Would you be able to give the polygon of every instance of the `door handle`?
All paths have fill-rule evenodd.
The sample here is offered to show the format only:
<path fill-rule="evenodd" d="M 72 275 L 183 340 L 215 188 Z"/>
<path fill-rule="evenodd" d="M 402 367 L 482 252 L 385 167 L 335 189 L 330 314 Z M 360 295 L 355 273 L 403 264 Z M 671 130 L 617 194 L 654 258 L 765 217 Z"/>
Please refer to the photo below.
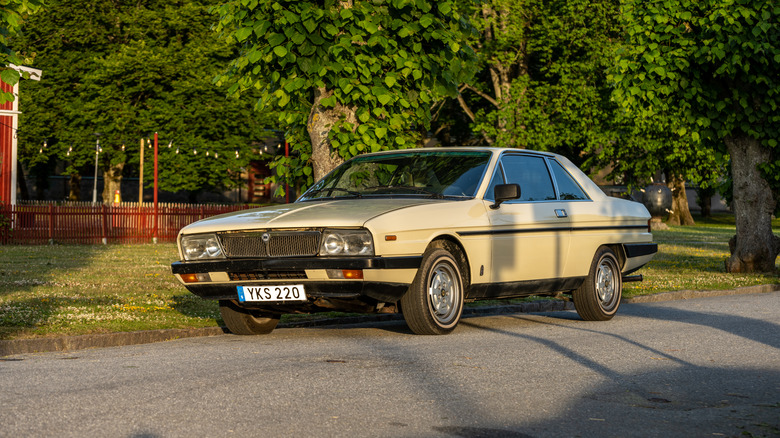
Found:
<path fill-rule="evenodd" d="M 564 218 L 568 217 L 566 212 L 565 209 L 557 209 L 556 208 L 555 213 L 558 218 Z"/>

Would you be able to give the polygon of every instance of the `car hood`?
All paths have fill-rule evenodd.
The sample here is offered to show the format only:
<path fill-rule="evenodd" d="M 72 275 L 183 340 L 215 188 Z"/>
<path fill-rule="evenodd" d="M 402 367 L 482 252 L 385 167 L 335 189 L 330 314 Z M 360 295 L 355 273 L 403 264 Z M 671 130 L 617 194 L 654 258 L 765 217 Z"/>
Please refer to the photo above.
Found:
<path fill-rule="evenodd" d="M 278 228 L 358 227 L 362 226 L 369 220 L 382 214 L 413 206 L 447 201 L 416 198 L 412 199 L 346 199 L 304 202 L 264 207 L 224 214 L 201 220 L 182 229 L 182 233 L 188 234 L 221 231 L 227 231 Z"/>

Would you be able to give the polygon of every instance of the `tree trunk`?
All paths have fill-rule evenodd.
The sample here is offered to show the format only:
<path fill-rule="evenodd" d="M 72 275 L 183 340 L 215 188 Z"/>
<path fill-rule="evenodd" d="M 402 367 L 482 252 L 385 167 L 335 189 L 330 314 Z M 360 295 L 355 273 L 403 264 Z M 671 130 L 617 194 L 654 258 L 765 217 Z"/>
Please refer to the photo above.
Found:
<path fill-rule="evenodd" d="M 333 150 L 328 136 L 334 125 L 342 119 L 353 126 L 353 130 L 357 128 L 356 108 L 348 108 L 337 103 L 334 108 L 325 108 L 319 103 L 334 93 L 324 88 L 316 88 L 314 92 L 314 99 L 308 122 L 307 128 L 311 141 L 312 149 L 313 176 L 315 183 L 344 161 L 337 152 Z"/>
<path fill-rule="evenodd" d="M 757 166 L 768 161 L 770 157 L 770 151 L 760 146 L 759 140 L 744 136 L 742 137 L 728 137 L 724 139 L 732 161 L 733 197 L 732 205 L 735 213 L 736 225 L 736 234 L 729 242 L 731 257 L 726 260 L 726 271 L 733 273 L 760 272 L 775 272 L 775 261 L 780 250 L 780 239 L 772 234 L 771 218 L 775 208 L 776 202 L 769 184 L 762 176 Z"/>
<path fill-rule="evenodd" d="M 668 173 L 666 178 L 667 186 L 672 192 L 672 203 L 671 212 L 667 221 L 667 225 L 676 225 L 691 226 L 696 224 L 690 212 L 687 195 L 685 188 L 685 182 L 679 174 Z"/>
<path fill-rule="evenodd" d="M 25 176 L 23 167 L 20 161 L 17 161 L 16 166 L 17 164 L 17 185 L 20 197 L 20 199 L 26 200 L 30 200 L 30 197 Z"/>
<path fill-rule="evenodd" d="M 69 182 L 69 193 L 68 200 L 76 202 L 81 200 L 80 196 L 81 192 L 81 175 L 77 174 L 71 174 Z"/>
<path fill-rule="evenodd" d="M 103 175 L 104 182 L 104 186 L 102 194 L 102 199 L 104 204 L 109 204 L 114 202 L 114 195 L 116 191 L 121 191 L 122 172 L 125 163 L 119 163 L 106 168 Z"/>

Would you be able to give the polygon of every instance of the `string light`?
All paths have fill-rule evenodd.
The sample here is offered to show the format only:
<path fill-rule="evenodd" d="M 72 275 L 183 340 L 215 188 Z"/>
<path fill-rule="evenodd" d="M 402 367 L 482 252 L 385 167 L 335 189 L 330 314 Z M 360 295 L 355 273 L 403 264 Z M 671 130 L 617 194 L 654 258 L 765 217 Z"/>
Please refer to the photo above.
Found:
<path fill-rule="evenodd" d="M 172 146 L 172 141 L 173 143 L 172 139 L 169 143 L 168 148 L 171 148 Z"/>
<path fill-rule="evenodd" d="M 207 158 L 209 155 L 209 151 L 207 148 L 206 154 Z"/>
<path fill-rule="evenodd" d="M 193 149 L 193 154 L 196 155 L 197 155 L 197 151 L 194 147 Z"/>
<path fill-rule="evenodd" d="M 178 145 L 175 151 L 176 154 L 179 154 L 179 148 Z"/>
<path fill-rule="evenodd" d="M 122 144 L 121 149 L 123 151 L 125 151 L 125 144 Z"/>
<path fill-rule="evenodd" d="M 218 154 L 216 151 L 214 154 L 214 158 L 218 158 Z"/>
<path fill-rule="evenodd" d="M 235 153 L 235 157 L 238 158 L 239 158 L 239 152 L 236 148 Z"/>

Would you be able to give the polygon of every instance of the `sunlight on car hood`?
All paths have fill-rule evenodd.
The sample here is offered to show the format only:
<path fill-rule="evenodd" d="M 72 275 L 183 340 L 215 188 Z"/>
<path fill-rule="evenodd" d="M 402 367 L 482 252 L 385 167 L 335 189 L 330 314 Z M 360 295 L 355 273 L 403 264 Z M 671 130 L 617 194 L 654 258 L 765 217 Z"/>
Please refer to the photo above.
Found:
<path fill-rule="evenodd" d="M 182 232 L 188 234 L 219 231 L 244 230 L 274 228 L 308 228 L 331 227 L 359 227 L 364 225 L 368 220 L 385 213 L 413 206 L 447 201 L 414 198 L 416 199 L 349 199 L 305 202 L 270 206 L 219 215 L 196 222 L 185 227 Z"/>

